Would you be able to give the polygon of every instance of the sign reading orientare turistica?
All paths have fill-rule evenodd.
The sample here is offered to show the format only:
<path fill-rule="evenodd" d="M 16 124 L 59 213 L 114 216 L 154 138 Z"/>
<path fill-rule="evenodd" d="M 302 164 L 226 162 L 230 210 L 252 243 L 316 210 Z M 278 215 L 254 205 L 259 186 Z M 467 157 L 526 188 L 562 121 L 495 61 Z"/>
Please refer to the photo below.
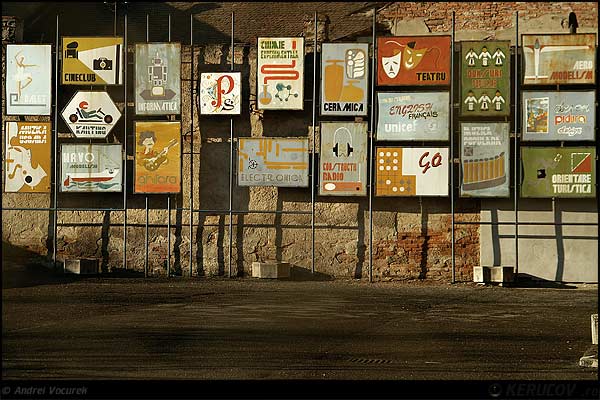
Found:
<path fill-rule="evenodd" d="M 123 81 L 123 37 L 62 37 L 62 66 L 61 83 L 65 85 L 121 85 Z"/>
<path fill-rule="evenodd" d="M 596 194 L 596 152 L 594 147 L 521 147 L 521 161 L 523 169 L 523 174 L 521 186 L 521 197 L 545 198 L 556 197 L 594 198 Z"/>
<path fill-rule="evenodd" d="M 78 91 L 69 102 L 63 111 L 61 115 L 75 136 L 79 138 L 105 138 L 122 115 L 106 91 Z"/>
<path fill-rule="evenodd" d="M 510 41 L 462 41 L 461 46 L 461 105 L 460 110 L 462 116 L 510 116 Z"/>

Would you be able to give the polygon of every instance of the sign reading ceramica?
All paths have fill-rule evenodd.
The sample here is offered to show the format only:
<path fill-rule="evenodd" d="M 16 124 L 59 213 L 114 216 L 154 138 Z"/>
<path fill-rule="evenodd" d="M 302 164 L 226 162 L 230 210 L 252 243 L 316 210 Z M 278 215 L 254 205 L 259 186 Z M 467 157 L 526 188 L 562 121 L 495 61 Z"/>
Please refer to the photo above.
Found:
<path fill-rule="evenodd" d="M 134 193 L 179 193 L 181 189 L 181 131 L 180 122 L 145 122 L 135 121 L 135 137 L 136 149 L 135 156 Z"/>
<path fill-rule="evenodd" d="M 61 192 L 121 192 L 122 188 L 122 148 L 120 144 L 61 144 Z"/>
<path fill-rule="evenodd" d="M 378 38 L 377 60 L 378 64 L 377 85 L 450 85 L 451 36 L 407 36 L 405 37 L 382 37 Z"/>
<path fill-rule="evenodd" d="M 377 93 L 378 103 L 377 140 L 449 140 L 449 92 L 390 93 Z"/>
<path fill-rule="evenodd" d="M 277 38 L 258 38 L 258 56 L 257 89 L 258 109 L 303 110 L 304 42 L 304 37 L 285 38 L 279 37 Z"/>
<path fill-rule="evenodd" d="M 321 122 L 320 178 L 319 195 L 352 196 L 366 196 L 367 162 L 367 123 L 339 122 Z"/>
<path fill-rule="evenodd" d="M 462 41 L 461 46 L 461 116 L 510 116 L 510 41 Z"/>
<path fill-rule="evenodd" d="M 51 74 L 52 70 L 51 55 L 51 45 L 15 45 L 9 44 L 6 48 L 6 115 L 50 115 L 51 109 Z"/>
<path fill-rule="evenodd" d="M 180 113 L 181 94 L 180 75 L 181 66 L 180 43 L 150 43 L 148 44 L 136 44 L 135 51 L 135 99 L 137 115 L 171 115 Z"/>
<path fill-rule="evenodd" d="M 524 174 L 521 186 L 521 196 L 538 198 L 561 197 L 586 197 L 593 198 L 596 194 L 595 184 L 596 180 L 596 159 L 595 147 L 558 147 L 554 148 L 540 147 L 521 147 L 521 160 Z"/>
<path fill-rule="evenodd" d="M 461 123 L 461 178 L 460 193 L 461 197 L 509 197 L 509 173 L 510 169 L 509 156 L 509 123 L 483 122 L 474 122 L 472 123 Z"/>
<path fill-rule="evenodd" d="M 540 91 L 523 91 L 523 141 L 547 140 L 566 141 L 595 140 L 595 103 L 596 95 L 595 91 L 562 91 L 558 92 Z"/>
<path fill-rule="evenodd" d="M 239 115 L 241 108 L 241 72 L 236 72 L 218 73 L 202 73 L 200 84 L 200 104 L 201 114 L 206 115 L 224 114 L 235 115 Z"/>
<path fill-rule="evenodd" d="M 46 193 L 50 192 L 51 148 L 51 122 L 6 122 L 6 130 L 5 178 L 5 192 L 29 192 Z"/>
<path fill-rule="evenodd" d="M 69 102 L 63 111 L 61 115 L 75 136 L 79 138 L 105 138 L 122 115 L 115 105 L 107 92 L 78 91 Z"/>
<path fill-rule="evenodd" d="M 238 145 L 238 186 L 269 186 L 292 187 L 308 187 L 308 138 L 239 138 Z"/>
<path fill-rule="evenodd" d="M 448 196 L 449 152 L 448 147 L 436 148 L 410 147 L 376 147 L 376 196 Z"/>
<path fill-rule="evenodd" d="M 556 34 L 552 35 L 530 34 L 522 35 L 522 44 L 525 69 L 523 83 L 535 85 L 556 84 L 595 84 L 595 70 L 596 34 Z"/>
<path fill-rule="evenodd" d="M 322 77 L 321 94 L 321 115 L 363 116 L 367 114 L 369 46 L 367 43 L 322 43 L 321 66 Z"/>
<path fill-rule="evenodd" d="M 121 85 L 123 77 L 123 38 L 119 37 L 62 37 L 62 69 L 61 82 L 65 85 Z"/>

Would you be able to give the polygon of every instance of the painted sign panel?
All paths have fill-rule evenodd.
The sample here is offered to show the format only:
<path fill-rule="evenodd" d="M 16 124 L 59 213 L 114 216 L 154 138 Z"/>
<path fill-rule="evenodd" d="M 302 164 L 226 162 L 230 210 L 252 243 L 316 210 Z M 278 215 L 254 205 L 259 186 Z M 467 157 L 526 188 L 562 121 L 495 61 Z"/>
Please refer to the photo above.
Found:
<path fill-rule="evenodd" d="M 51 150 L 51 122 L 6 122 L 6 132 L 5 174 L 5 192 L 29 192 L 46 193 L 50 192 Z"/>
<path fill-rule="evenodd" d="M 122 192 L 122 148 L 120 144 L 61 144 L 61 175 L 60 188 L 61 192 Z"/>
<path fill-rule="evenodd" d="M 510 148 L 509 135 L 509 123 L 483 122 L 475 122 L 471 123 L 461 123 L 461 152 L 460 197 L 509 197 L 509 180 L 510 162 L 509 152 Z"/>
<path fill-rule="evenodd" d="M 135 140 L 136 146 L 134 176 L 134 193 L 179 193 L 181 189 L 181 129 L 180 122 L 145 122 L 135 121 Z"/>
<path fill-rule="evenodd" d="M 378 105 L 377 140 L 449 140 L 449 92 L 392 93 L 377 93 Z"/>
<path fill-rule="evenodd" d="M 322 81 L 321 88 L 321 115 L 331 115 L 358 116 L 367 115 L 368 83 L 369 55 L 369 45 L 365 43 L 322 43 L 321 66 Z"/>
<path fill-rule="evenodd" d="M 107 92 L 78 91 L 69 102 L 62 112 L 61 116 L 75 136 L 79 138 L 105 138 L 115 125 L 120 118 L 121 114 Z"/>
<path fill-rule="evenodd" d="M 236 72 L 218 73 L 201 73 L 200 104 L 201 114 L 206 115 L 224 114 L 237 115 L 241 114 L 241 72 Z"/>
<path fill-rule="evenodd" d="M 367 123 L 337 122 L 322 122 L 321 127 L 320 174 L 319 195 L 355 196 L 366 196 L 367 166 Z"/>
<path fill-rule="evenodd" d="M 6 48 L 6 115 L 51 115 L 51 74 L 52 70 L 51 51 L 51 45 L 16 45 L 8 44 Z"/>
<path fill-rule="evenodd" d="M 61 82 L 65 85 L 121 85 L 123 78 L 123 38 L 119 37 L 62 37 L 62 67 Z"/>
<path fill-rule="evenodd" d="M 378 38 L 377 60 L 378 64 L 377 75 L 377 84 L 398 86 L 403 85 L 450 85 L 451 36 L 404 36 L 402 37 L 382 37 Z"/>
<path fill-rule="evenodd" d="M 276 37 L 274 38 L 258 38 L 258 62 L 257 103 L 258 109 L 284 109 L 303 110 L 304 64 L 304 37 L 287 38 Z"/>
<path fill-rule="evenodd" d="M 521 159 L 523 170 L 523 176 L 521 186 L 521 197 L 545 198 L 554 197 L 595 197 L 596 193 L 595 185 L 596 179 L 596 153 L 594 147 L 557 147 L 553 148 L 543 147 L 521 147 Z"/>
<path fill-rule="evenodd" d="M 269 186 L 292 187 L 308 187 L 308 138 L 240 138 L 238 142 L 238 186 Z"/>
<path fill-rule="evenodd" d="M 522 125 L 524 141 L 547 140 L 567 141 L 582 140 L 594 140 L 595 134 L 595 91 L 563 91 L 559 92 L 541 91 L 522 91 L 524 111 Z"/>
<path fill-rule="evenodd" d="M 171 115 L 180 113 L 181 93 L 180 74 L 181 68 L 180 43 L 149 43 L 147 44 L 136 44 L 135 51 L 135 99 L 137 115 Z"/>
<path fill-rule="evenodd" d="M 557 84 L 595 84 L 595 68 L 596 34 L 556 34 L 550 35 L 528 34 L 522 36 L 522 43 L 524 59 L 524 74 L 523 83 L 534 85 Z"/>
<path fill-rule="evenodd" d="M 510 116 L 510 41 L 462 41 L 461 46 L 461 116 Z"/>
<path fill-rule="evenodd" d="M 376 196 L 448 196 L 449 152 L 448 147 L 436 148 L 414 147 L 376 147 Z"/>

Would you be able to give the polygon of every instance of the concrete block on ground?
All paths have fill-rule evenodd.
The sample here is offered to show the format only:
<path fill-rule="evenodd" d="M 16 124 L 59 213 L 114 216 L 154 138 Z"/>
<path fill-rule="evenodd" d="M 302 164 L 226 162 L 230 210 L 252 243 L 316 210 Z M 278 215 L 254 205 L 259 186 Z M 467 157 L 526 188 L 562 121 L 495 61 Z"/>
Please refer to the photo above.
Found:
<path fill-rule="evenodd" d="M 597 345 L 598 345 L 598 314 L 592 314 L 591 317 L 591 322 L 592 340 L 592 344 Z"/>
<path fill-rule="evenodd" d="M 64 273 L 67 273 L 83 275 L 94 275 L 98 274 L 99 264 L 98 259 L 88 258 L 84 258 L 82 259 L 65 259 L 64 264 Z"/>
<path fill-rule="evenodd" d="M 514 281 L 514 267 L 510 266 L 494 266 L 490 268 L 490 281 L 496 283 L 508 283 Z"/>
<path fill-rule="evenodd" d="M 474 266 L 473 269 L 473 281 L 477 283 L 485 283 L 490 282 L 490 267 L 480 266 Z"/>
<path fill-rule="evenodd" d="M 290 278 L 290 264 L 286 262 L 268 261 L 266 262 L 252 262 L 252 277 L 261 278 L 277 279 L 282 278 Z"/>
<path fill-rule="evenodd" d="M 592 345 L 584 354 L 580 359 L 579 364 L 579 366 L 583 367 L 592 368 L 598 368 L 598 346 L 596 345 Z"/>

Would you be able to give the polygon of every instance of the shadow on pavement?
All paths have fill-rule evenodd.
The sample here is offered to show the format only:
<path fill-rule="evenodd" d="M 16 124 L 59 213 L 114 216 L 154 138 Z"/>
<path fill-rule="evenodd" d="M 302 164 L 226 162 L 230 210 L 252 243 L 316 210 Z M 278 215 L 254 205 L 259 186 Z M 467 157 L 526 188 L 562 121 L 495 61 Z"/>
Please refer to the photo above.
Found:
<path fill-rule="evenodd" d="M 532 275 L 523 273 L 519 273 L 517 278 L 515 282 L 507 286 L 514 288 L 544 288 L 567 289 L 575 289 L 578 287 L 575 285 L 565 283 L 546 280 Z"/>
<path fill-rule="evenodd" d="M 330 281 L 334 278 L 330 275 L 318 272 L 312 273 L 309 269 L 301 267 L 294 265 L 292 265 L 290 269 L 290 278 L 287 280 L 296 281 Z"/>

